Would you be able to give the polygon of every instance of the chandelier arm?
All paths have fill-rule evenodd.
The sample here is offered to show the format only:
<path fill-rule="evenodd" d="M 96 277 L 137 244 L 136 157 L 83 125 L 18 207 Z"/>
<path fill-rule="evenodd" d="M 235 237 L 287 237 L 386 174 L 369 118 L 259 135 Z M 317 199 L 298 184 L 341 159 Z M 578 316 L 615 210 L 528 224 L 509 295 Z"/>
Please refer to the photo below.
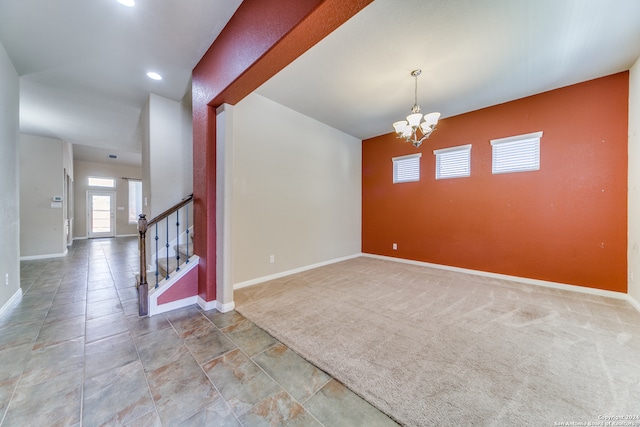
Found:
<path fill-rule="evenodd" d="M 417 103 L 417 95 L 418 77 L 421 73 L 421 69 L 417 69 L 410 72 L 414 79 L 414 105 L 411 110 L 411 115 L 407 117 L 406 121 L 396 122 L 399 123 L 404 123 L 404 125 L 393 126 L 398 138 L 402 138 L 406 142 L 411 142 L 417 149 L 424 140 L 429 138 L 431 134 L 435 129 L 440 113 L 431 113 L 423 116 L 420 111 L 420 107 Z M 418 124 L 424 116 L 425 123 Z M 417 134 L 419 129 L 421 137 Z"/>

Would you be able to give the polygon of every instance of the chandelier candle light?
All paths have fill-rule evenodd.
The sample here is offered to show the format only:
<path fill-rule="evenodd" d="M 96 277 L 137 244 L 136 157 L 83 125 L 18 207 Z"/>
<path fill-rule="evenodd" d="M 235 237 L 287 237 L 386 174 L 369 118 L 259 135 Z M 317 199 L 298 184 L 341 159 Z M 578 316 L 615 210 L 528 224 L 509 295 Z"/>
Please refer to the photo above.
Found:
<path fill-rule="evenodd" d="M 423 115 L 420 111 L 420 107 L 417 103 L 417 78 L 421 73 L 421 69 L 416 69 L 410 73 L 415 79 L 415 95 L 414 104 L 411 110 L 411 114 L 404 120 L 398 121 L 392 124 L 398 137 L 412 143 L 415 147 L 419 147 L 424 140 L 429 138 L 436 126 L 441 113 L 435 112 L 424 115 L 424 120 L 422 123 Z M 420 131 L 421 136 L 417 132 Z"/>

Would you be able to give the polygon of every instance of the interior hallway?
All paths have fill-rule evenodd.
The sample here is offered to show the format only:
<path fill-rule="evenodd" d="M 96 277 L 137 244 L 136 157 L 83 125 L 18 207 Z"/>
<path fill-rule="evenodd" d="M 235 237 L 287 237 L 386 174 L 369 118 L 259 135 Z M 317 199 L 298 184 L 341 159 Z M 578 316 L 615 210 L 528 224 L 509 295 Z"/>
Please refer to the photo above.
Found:
<path fill-rule="evenodd" d="M 65 258 L 21 262 L 21 277 L 23 296 L 20 302 L 0 319 L 0 426 L 45 425 L 68 426 L 128 425 L 143 426 L 207 425 L 230 426 L 292 425 L 299 426 L 379 426 L 396 425 L 393 421 L 235 312 L 223 314 L 216 311 L 205 312 L 195 306 L 148 318 L 138 319 L 134 274 L 138 260 L 136 237 L 76 241 Z"/>

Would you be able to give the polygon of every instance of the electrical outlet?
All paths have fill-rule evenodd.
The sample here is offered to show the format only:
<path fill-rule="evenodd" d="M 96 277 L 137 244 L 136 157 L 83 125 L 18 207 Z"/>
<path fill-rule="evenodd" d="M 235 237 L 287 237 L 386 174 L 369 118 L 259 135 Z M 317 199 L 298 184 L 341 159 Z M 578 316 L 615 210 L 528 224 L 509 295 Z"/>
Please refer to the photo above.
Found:
<path fill-rule="evenodd" d="M 392 244 L 392 249 L 395 250 L 397 250 L 397 244 L 395 243 Z"/>
<path fill-rule="evenodd" d="M 5 275 L 5 285 L 7 285 L 8 287 L 9 283 L 9 275 L 7 272 Z"/>
<path fill-rule="evenodd" d="M 269 261 L 271 264 L 275 263 L 275 255 L 270 255 L 269 260 Z"/>

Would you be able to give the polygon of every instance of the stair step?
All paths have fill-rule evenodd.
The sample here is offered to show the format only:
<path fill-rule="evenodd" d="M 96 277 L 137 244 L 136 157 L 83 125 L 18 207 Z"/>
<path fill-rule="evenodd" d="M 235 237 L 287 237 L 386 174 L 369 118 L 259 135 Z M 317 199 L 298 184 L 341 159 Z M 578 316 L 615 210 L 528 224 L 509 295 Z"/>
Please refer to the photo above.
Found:
<path fill-rule="evenodd" d="M 178 260 L 174 257 L 170 257 L 167 264 L 167 258 L 160 258 L 158 261 L 158 268 L 161 278 L 167 277 L 167 273 L 171 273 L 177 269 L 178 265 Z"/>
<path fill-rule="evenodd" d="M 176 270 L 178 266 L 178 261 L 175 255 L 169 256 L 168 263 L 166 256 L 160 256 L 158 259 L 158 282 L 164 280 L 169 273 L 170 277 Z M 178 254 L 180 258 L 179 262 L 181 266 L 186 262 L 186 260 L 194 255 L 193 233 L 188 236 L 191 240 L 188 246 L 188 253 L 187 250 L 187 244 L 174 245 L 174 251 Z M 154 268 L 147 272 L 147 281 L 150 289 L 155 288 L 156 278 L 155 266 L 151 266 Z M 136 283 L 139 284 L 140 279 L 138 273 L 136 276 Z"/>
<path fill-rule="evenodd" d="M 174 250 L 179 253 L 182 259 L 185 259 L 190 257 L 194 255 L 193 248 L 193 243 L 188 244 L 188 254 L 187 251 L 187 244 L 182 244 L 174 246 Z"/>

